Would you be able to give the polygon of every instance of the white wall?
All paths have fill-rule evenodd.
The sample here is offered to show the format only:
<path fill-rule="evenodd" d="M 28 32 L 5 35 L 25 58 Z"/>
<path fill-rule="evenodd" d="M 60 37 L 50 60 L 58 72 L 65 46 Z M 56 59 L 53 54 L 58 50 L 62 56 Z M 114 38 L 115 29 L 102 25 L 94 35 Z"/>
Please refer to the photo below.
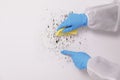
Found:
<path fill-rule="evenodd" d="M 83 12 L 84 9 L 88 7 L 103 4 L 108 3 L 113 0 L 0 0 L 0 80 L 91 80 L 88 76 L 86 72 L 87 71 L 80 71 L 72 64 L 74 63 L 64 61 L 63 56 L 56 56 L 53 52 L 49 52 L 46 47 L 45 47 L 40 43 L 42 42 L 40 36 L 41 32 L 49 23 L 49 18 L 52 18 L 51 17 L 48 13 L 55 14 L 60 11 L 64 12 L 65 11 L 73 11 L 77 13 Z M 83 30 L 81 37 L 87 39 L 82 41 L 83 46 L 79 49 L 88 53 L 93 57 L 98 56 L 102 56 L 110 60 L 119 64 L 120 64 L 120 53 L 120 48 L 119 50 L 120 42 L 120 38 L 119 34 L 114 34 L 110 33 L 110 34 L 106 33 L 96 32 L 97 31 L 88 30 L 85 34 Z M 73 50 L 77 50 L 77 44 L 73 44 L 75 45 L 71 47 L 72 49 Z M 45 11 L 47 8 L 48 12 Z"/>

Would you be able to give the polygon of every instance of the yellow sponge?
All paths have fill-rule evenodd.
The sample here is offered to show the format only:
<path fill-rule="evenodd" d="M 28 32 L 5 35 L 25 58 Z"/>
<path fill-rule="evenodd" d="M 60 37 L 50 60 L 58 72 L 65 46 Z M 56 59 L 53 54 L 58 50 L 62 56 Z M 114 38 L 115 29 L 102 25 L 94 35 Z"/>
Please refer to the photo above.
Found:
<path fill-rule="evenodd" d="M 59 30 L 54 34 L 57 36 L 65 36 L 76 35 L 78 32 L 77 28 L 76 30 L 72 30 L 71 32 L 65 32 L 67 33 L 61 32 L 65 29 L 63 28 Z"/>

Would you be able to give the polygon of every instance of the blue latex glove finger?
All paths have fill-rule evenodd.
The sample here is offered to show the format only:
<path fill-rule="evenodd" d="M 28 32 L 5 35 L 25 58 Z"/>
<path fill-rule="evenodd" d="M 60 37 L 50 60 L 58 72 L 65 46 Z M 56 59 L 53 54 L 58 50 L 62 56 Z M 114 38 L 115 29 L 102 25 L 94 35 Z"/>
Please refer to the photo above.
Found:
<path fill-rule="evenodd" d="M 68 27 L 72 26 L 71 25 L 68 19 L 67 19 L 61 23 L 59 27 L 58 25 L 57 31 L 62 28 Z"/>
<path fill-rule="evenodd" d="M 65 21 L 63 21 L 57 29 L 58 30 L 62 28 L 66 28 L 66 30 L 63 31 L 65 32 L 69 32 L 78 28 L 81 27 L 87 26 L 88 21 L 87 23 L 88 20 L 86 15 L 84 14 L 78 14 L 73 13 L 69 14 L 69 15 Z M 67 29 L 67 28 L 68 28 L 69 29 Z"/>
<path fill-rule="evenodd" d="M 64 55 L 70 56 L 73 56 L 76 52 L 65 50 L 64 50 L 60 52 Z"/>
<path fill-rule="evenodd" d="M 87 65 L 88 61 L 91 57 L 87 54 L 83 52 L 76 52 L 64 50 L 60 52 L 63 53 L 61 54 L 67 55 L 71 57 L 76 67 L 81 70 L 86 69 L 87 69 Z"/>

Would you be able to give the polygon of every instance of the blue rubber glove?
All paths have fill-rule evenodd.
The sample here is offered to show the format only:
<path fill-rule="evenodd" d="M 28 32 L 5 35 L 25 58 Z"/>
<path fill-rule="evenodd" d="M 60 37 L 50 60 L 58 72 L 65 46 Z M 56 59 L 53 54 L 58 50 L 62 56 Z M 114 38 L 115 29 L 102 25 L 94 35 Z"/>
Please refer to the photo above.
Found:
<path fill-rule="evenodd" d="M 88 61 L 91 57 L 87 54 L 83 52 L 75 52 L 64 50 L 60 52 L 63 54 L 71 57 L 76 67 L 81 70 L 86 69 L 87 69 L 87 65 Z"/>
<path fill-rule="evenodd" d="M 62 28 L 66 28 L 62 31 L 65 32 L 69 32 L 73 30 L 78 29 L 80 27 L 87 26 L 87 22 L 88 20 L 86 15 L 84 14 L 78 14 L 73 13 L 69 14 L 69 15 L 66 20 L 63 21 L 57 29 L 57 31 Z"/>

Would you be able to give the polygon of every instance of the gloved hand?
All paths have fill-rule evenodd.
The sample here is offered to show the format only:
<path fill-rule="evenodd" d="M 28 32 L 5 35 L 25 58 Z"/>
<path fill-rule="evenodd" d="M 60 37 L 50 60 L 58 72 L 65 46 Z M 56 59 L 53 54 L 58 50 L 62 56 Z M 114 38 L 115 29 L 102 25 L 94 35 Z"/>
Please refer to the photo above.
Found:
<path fill-rule="evenodd" d="M 68 18 L 61 23 L 63 24 L 59 24 L 61 25 L 57 28 L 57 31 L 61 29 L 62 28 L 66 28 L 62 31 L 65 32 L 69 32 L 76 29 L 80 27 L 87 26 L 87 16 L 84 14 L 76 14 L 72 13 L 70 14 L 69 14 Z"/>
<path fill-rule="evenodd" d="M 81 70 L 86 69 L 87 69 L 87 65 L 88 61 L 91 57 L 87 54 L 83 52 L 75 52 L 64 50 L 60 52 L 63 54 L 71 57 L 76 67 Z"/>

